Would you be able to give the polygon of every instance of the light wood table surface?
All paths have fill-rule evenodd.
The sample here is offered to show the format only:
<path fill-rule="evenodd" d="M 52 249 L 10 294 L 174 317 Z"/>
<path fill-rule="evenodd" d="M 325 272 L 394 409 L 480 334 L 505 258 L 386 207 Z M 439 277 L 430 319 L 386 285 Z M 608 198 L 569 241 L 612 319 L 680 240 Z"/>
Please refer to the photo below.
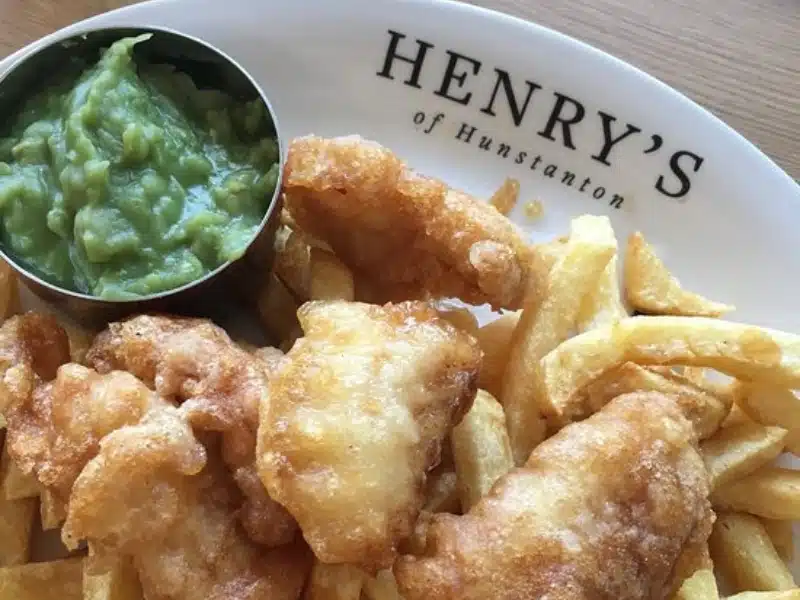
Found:
<path fill-rule="evenodd" d="M 800 0 L 571 0 L 470 0 L 475 4 L 494 9 L 537 22 L 592 44 L 623 59 L 661 79 L 709 109 L 757 145 L 794 178 L 800 181 Z M 131 0 L 0 0 L 0 54 L 5 55 L 41 36 L 80 19 Z"/>

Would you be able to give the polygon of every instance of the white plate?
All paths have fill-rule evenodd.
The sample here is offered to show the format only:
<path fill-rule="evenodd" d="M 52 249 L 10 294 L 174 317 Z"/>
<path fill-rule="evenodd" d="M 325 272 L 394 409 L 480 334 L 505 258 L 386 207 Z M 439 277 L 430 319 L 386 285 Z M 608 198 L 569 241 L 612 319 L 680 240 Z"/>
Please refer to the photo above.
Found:
<path fill-rule="evenodd" d="M 631 231 L 641 229 L 688 288 L 738 306 L 734 319 L 800 332 L 799 286 L 800 256 L 796 231 L 800 222 L 800 187 L 756 148 L 716 118 L 670 88 L 626 64 L 577 41 L 530 23 L 456 2 L 424 0 L 155 0 L 87 20 L 55 34 L 60 37 L 91 27 L 111 25 L 161 25 L 203 38 L 232 55 L 264 85 L 287 137 L 307 133 L 330 135 L 358 133 L 386 144 L 414 166 L 486 198 L 508 175 L 521 180 L 523 199 L 543 201 L 545 216 L 533 222 L 525 217 L 522 202 L 512 217 L 537 241 L 566 231 L 570 217 L 587 212 L 609 215 L 622 241 Z M 30 47 L 0 62 L 1 72 Z M 578 120 L 565 131 L 556 118 Z"/>

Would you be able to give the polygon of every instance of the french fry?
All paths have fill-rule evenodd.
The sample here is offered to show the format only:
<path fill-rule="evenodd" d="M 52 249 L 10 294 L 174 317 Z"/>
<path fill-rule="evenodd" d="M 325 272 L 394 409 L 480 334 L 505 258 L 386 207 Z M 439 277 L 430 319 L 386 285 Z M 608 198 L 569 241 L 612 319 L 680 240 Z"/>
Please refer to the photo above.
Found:
<path fill-rule="evenodd" d="M 627 361 L 643 365 L 684 365 L 708 367 L 740 379 L 800 387 L 800 336 L 780 331 L 711 318 L 666 316 L 662 317 L 632 317 L 623 319 L 616 324 L 588 331 L 565 341 L 542 358 L 534 372 L 532 386 L 548 416 L 561 425 L 588 415 L 591 410 L 581 392 L 592 381 Z"/>
<path fill-rule="evenodd" d="M 677 279 L 672 275 L 650 245 L 645 240 L 641 233 L 637 232 L 629 236 L 624 263 L 624 285 L 627 299 L 635 311 L 647 314 L 710 317 L 719 317 L 733 310 L 733 306 L 715 302 L 697 294 L 684 290 Z"/>
<path fill-rule="evenodd" d="M 304 600 L 359 600 L 360 598 L 365 575 L 362 571 L 353 566 L 344 564 L 325 564 L 315 560 L 304 596 Z"/>
<path fill-rule="evenodd" d="M 716 579 L 712 570 L 708 569 L 702 569 L 695 572 L 692 576 L 685 580 L 672 600 L 719 600 L 719 594 Z"/>
<path fill-rule="evenodd" d="M 0 569 L 0 600 L 82 600 L 82 558 L 70 558 L 56 561 L 33 563 Z"/>
<path fill-rule="evenodd" d="M 461 506 L 458 493 L 458 479 L 455 472 L 447 468 L 439 468 L 430 473 L 426 482 L 426 500 L 423 510 L 433 513 L 437 513 L 444 512 L 456 514 L 460 512 Z"/>
<path fill-rule="evenodd" d="M 478 335 L 479 326 L 478 321 L 474 314 L 468 308 L 456 306 L 440 306 L 436 309 L 439 316 L 450 323 L 455 327 L 475 337 Z"/>
<path fill-rule="evenodd" d="M 502 407 L 487 391 L 479 390 L 472 407 L 460 424 L 453 429 L 451 435 L 451 443 L 458 481 L 462 510 L 466 512 L 491 489 L 495 482 L 514 467 L 509 437 L 506 428 L 506 418 Z"/>
<path fill-rule="evenodd" d="M 73 362 L 80 364 L 85 364 L 85 357 L 95 338 L 99 331 L 91 329 L 71 319 L 61 319 L 60 324 L 64 329 L 68 336 L 70 347 L 70 357 Z"/>
<path fill-rule="evenodd" d="M 618 322 L 622 318 L 629 316 L 621 300 L 618 276 L 618 258 L 616 253 L 607 264 L 595 288 L 587 295 L 582 304 L 577 321 L 576 327 L 578 332 L 582 332 Z"/>
<path fill-rule="evenodd" d="M 308 298 L 312 300 L 337 300 L 354 301 L 355 287 L 353 274 L 333 253 L 317 248 L 311 248 L 310 255 Z"/>
<path fill-rule="evenodd" d="M 0 479 L 2 479 L 1 489 L 4 497 L 8 500 L 17 500 L 38 497 L 40 488 L 38 482 L 34 476 L 25 474 L 18 467 L 9 454 L 7 445 L 4 445 L 0 457 Z"/>
<path fill-rule="evenodd" d="M 800 600 L 800 588 L 795 588 L 790 590 L 759 592 L 753 591 L 743 592 L 727 597 L 726 600 Z"/>
<path fill-rule="evenodd" d="M 723 429 L 737 426 L 746 423 L 754 424 L 755 423 L 740 407 L 738 403 L 736 403 L 731 407 L 731 411 L 721 425 Z M 788 432 L 787 434 L 787 440 L 788 438 Z"/>
<path fill-rule="evenodd" d="M 700 445 L 701 453 L 708 472 L 710 485 L 712 490 L 755 471 L 762 466 L 774 460 L 782 452 L 787 431 L 778 427 L 768 427 L 757 424 L 745 423 L 740 425 L 721 430 Z"/>
<path fill-rule="evenodd" d="M 520 187 L 519 181 L 512 178 L 506 178 L 499 188 L 495 191 L 490 200 L 490 204 L 494 206 L 501 214 L 506 215 L 513 210 L 518 200 Z"/>
<path fill-rule="evenodd" d="M 0 415 L 0 430 L 4 430 L 6 428 L 7 424 L 5 417 L 1 414 Z"/>
<path fill-rule="evenodd" d="M 367 577 L 364 582 L 363 591 L 367 600 L 403 600 L 398 590 L 396 581 L 391 569 L 381 570 L 375 577 Z"/>
<path fill-rule="evenodd" d="M 800 455 L 800 400 L 793 391 L 784 387 L 762 384 L 746 384 L 744 392 L 739 402 L 740 407 L 751 419 L 762 424 L 778 426 L 790 431 L 786 441 L 786 446 L 792 453 Z"/>
<path fill-rule="evenodd" d="M 608 372 L 589 384 L 585 391 L 586 401 L 592 412 L 599 410 L 617 396 L 638 391 L 654 391 L 674 396 L 685 415 L 692 423 L 700 439 L 708 438 L 716 432 L 730 410 L 732 399 L 726 395 L 713 395 L 691 383 L 688 379 L 670 369 L 660 370 L 644 367 L 628 362 Z"/>
<path fill-rule="evenodd" d="M 787 590 L 796 587 L 793 578 L 787 567 L 778 555 L 761 522 L 755 516 L 736 513 L 719 513 L 709 540 L 709 546 L 715 567 L 725 580 L 737 592 L 752 590 L 758 591 Z"/>
<path fill-rule="evenodd" d="M 511 348 L 502 391 L 502 403 L 505 408 L 509 434 L 516 464 L 521 465 L 526 461 L 531 451 L 545 437 L 545 422 L 542 418 L 540 400 L 532 383 L 532 376 L 541 358 L 569 336 L 575 324 L 584 298 L 596 285 L 600 275 L 616 250 L 616 241 L 609 220 L 604 217 L 583 216 L 572 220 L 570 237 L 562 256 L 548 273 L 533 274 L 519 323 L 512 337 Z"/>
<path fill-rule="evenodd" d="M 276 233 L 275 240 L 275 249 L 274 270 L 276 275 L 300 303 L 309 298 L 311 262 L 311 246 L 302 234 L 287 227 L 280 227 Z"/>
<path fill-rule="evenodd" d="M 792 521 L 761 518 L 762 523 L 778 553 L 785 562 L 792 562 L 794 555 L 793 524 Z"/>
<path fill-rule="evenodd" d="M 485 325 L 478 330 L 475 336 L 484 354 L 479 377 L 479 387 L 491 393 L 494 397 L 499 399 L 502 392 L 502 387 L 509 355 L 511 338 L 515 328 L 519 322 L 520 312 L 510 312 L 504 314 L 497 319 Z"/>
<path fill-rule="evenodd" d="M 279 278 L 270 274 L 268 282 L 261 291 L 257 306 L 260 319 L 269 335 L 276 341 L 284 341 L 295 336 L 301 330 L 297 316 L 298 306 L 295 299 Z"/>
<path fill-rule="evenodd" d="M 26 563 L 30 557 L 30 539 L 35 518 L 36 498 L 26 498 L 18 500 L 9 500 L 4 497 L 0 497 L 0 567 L 7 567 Z M 1 594 L 0 598 L 7 598 Z"/>
<path fill-rule="evenodd" d="M 18 300 L 18 286 L 16 273 L 5 260 L 0 260 L 0 324 L 16 311 Z"/>
<path fill-rule="evenodd" d="M 331 252 L 314 246 L 305 235 L 282 226 L 276 235 L 275 273 L 300 303 L 312 299 L 337 299 L 353 301 L 355 293 L 355 284 L 352 272 Z"/>
<path fill-rule="evenodd" d="M 44 531 L 54 530 L 61 526 L 66 519 L 66 506 L 54 496 L 50 490 L 43 488 L 40 493 L 40 504 L 39 502 L 41 526 Z"/>
<path fill-rule="evenodd" d="M 711 496 L 712 505 L 719 509 L 746 512 L 762 517 L 783 520 L 800 520 L 800 471 L 776 467 L 766 467 L 716 489 Z"/>
<path fill-rule="evenodd" d="M 94 568 L 91 557 L 84 560 L 82 577 L 83 593 L 83 600 L 142 600 L 143 594 L 137 571 L 127 557 L 117 556 L 103 560 L 103 569 Z"/>

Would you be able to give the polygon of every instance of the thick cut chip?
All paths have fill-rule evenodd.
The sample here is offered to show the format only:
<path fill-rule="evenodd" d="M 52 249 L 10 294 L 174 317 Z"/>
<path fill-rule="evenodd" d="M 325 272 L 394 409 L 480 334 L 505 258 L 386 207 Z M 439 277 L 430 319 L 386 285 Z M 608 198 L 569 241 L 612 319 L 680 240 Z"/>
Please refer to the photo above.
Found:
<path fill-rule="evenodd" d="M 315 560 L 304 596 L 304 600 L 360 600 L 365 574 L 359 569 L 353 566 L 344 564 L 325 564 Z"/>
<path fill-rule="evenodd" d="M 719 317 L 735 309 L 731 306 L 714 301 L 683 289 L 677 279 L 671 274 L 652 248 L 645 240 L 641 233 L 637 232 L 630 236 L 627 247 L 624 266 L 625 290 L 628 301 L 636 311 L 646 314 Z"/>
<path fill-rule="evenodd" d="M 472 407 L 459 425 L 454 428 L 451 434 L 451 443 L 459 485 L 462 510 L 467 511 L 487 493 L 498 479 L 510 471 L 514 466 L 510 443 L 506 427 L 506 418 L 502 407 L 487 391 L 479 390 Z"/>
<path fill-rule="evenodd" d="M 478 320 L 472 311 L 465 307 L 441 303 L 436 308 L 438 315 L 449 322 L 457 328 L 477 338 L 479 327 Z"/>
<path fill-rule="evenodd" d="M 71 558 L 57 561 L 34 563 L 0 569 L 0 598 L 11 600 L 82 600 L 82 558 Z"/>
<path fill-rule="evenodd" d="M 10 455 L 8 445 L 4 445 L 0 459 L 0 477 L 2 480 L 2 493 L 7 500 L 16 500 L 28 498 L 35 498 L 39 496 L 40 486 L 34 475 L 24 473 Z"/>
<path fill-rule="evenodd" d="M 684 581 L 673 600 L 715 600 L 719 599 L 719 594 L 715 577 L 713 571 L 709 569 L 702 569 L 694 573 L 691 577 Z"/>
<path fill-rule="evenodd" d="M 42 529 L 48 531 L 56 529 L 62 525 L 66 518 L 66 505 L 60 500 L 55 495 L 51 490 L 44 488 L 40 494 L 40 517 Z"/>
<path fill-rule="evenodd" d="M 730 585 L 738 592 L 750 590 L 763 591 L 793 589 L 795 585 L 792 575 L 777 553 L 761 522 L 752 515 L 732 513 L 718 514 L 709 542 L 709 546 L 715 567 L 725 580 Z"/>
<path fill-rule="evenodd" d="M 800 388 L 800 336 L 780 331 L 716 319 L 667 316 L 663 317 L 639 317 L 625 318 L 616 324 L 592 330 L 567 340 L 542 358 L 534 374 L 534 384 L 543 407 L 556 424 L 562 425 L 590 414 L 591 409 L 583 392 L 588 384 L 609 371 L 628 361 L 644 365 L 683 365 L 708 367 L 740 379 Z"/>
<path fill-rule="evenodd" d="M 479 386 L 492 394 L 496 398 L 500 399 L 511 346 L 511 339 L 520 317 L 520 311 L 504 313 L 497 319 L 485 325 L 478 330 L 475 336 L 483 352 L 483 359 L 479 379 Z"/>
<path fill-rule="evenodd" d="M 534 265 L 521 317 L 512 337 L 510 353 L 501 398 L 507 416 L 509 434 L 516 465 L 524 464 L 533 448 L 544 439 L 546 428 L 542 413 L 541 401 L 533 384 L 533 374 L 537 369 L 540 359 L 568 337 L 575 326 L 583 300 L 594 287 L 604 269 L 616 250 L 616 241 L 608 218 L 586 215 L 574 219 L 571 224 L 571 233 L 562 256 L 548 272 Z"/>
<path fill-rule="evenodd" d="M 761 518 L 762 523 L 778 553 L 784 561 L 789 562 L 794 559 L 793 521 Z"/>
<path fill-rule="evenodd" d="M 706 439 L 716 432 L 731 409 L 733 399 L 730 394 L 713 394 L 693 384 L 690 380 L 669 369 L 659 371 L 653 368 L 642 367 L 634 363 L 628 362 L 608 372 L 587 386 L 585 393 L 587 402 L 594 413 L 618 396 L 639 391 L 651 391 L 669 395 L 675 397 L 685 416 L 692 422 L 699 439 Z"/>
<path fill-rule="evenodd" d="M 30 559 L 30 539 L 35 517 L 36 506 L 37 502 L 35 498 L 27 498 L 19 500 L 8 500 L 4 497 L 0 497 L 0 567 L 24 564 Z M 1 599 L 6 597 L 0 594 Z"/>
<path fill-rule="evenodd" d="M 396 580 L 390 568 L 379 572 L 375 577 L 369 577 L 365 580 L 363 591 L 367 600 L 403 600 L 397 587 Z"/>
<path fill-rule="evenodd" d="M 790 430 L 786 440 L 786 447 L 795 454 L 800 455 L 800 400 L 790 388 L 765 384 L 750 384 L 745 386 L 745 390 L 738 404 L 745 413 L 752 419 L 762 424 L 778 426 Z"/>
<path fill-rule="evenodd" d="M 16 310 L 18 301 L 18 285 L 16 273 L 5 260 L 0 260 L 0 322 L 6 319 Z"/>
<path fill-rule="evenodd" d="M 316 248 L 311 248 L 311 257 L 309 292 L 309 300 L 340 300 L 353 301 L 355 294 L 355 286 L 353 274 L 335 255 L 330 252 Z"/>
<path fill-rule="evenodd" d="M 128 558 L 117 556 L 109 558 L 104 558 L 102 566 L 94 566 L 91 556 L 84 560 L 83 577 L 83 600 L 142 600 L 143 593 L 136 569 Z"/>
<path fill-rule="evenodd" d="M 713 493 L 711 498 L 715 508 L 745 512 L 767 518 L 787 520 L 800 520 L 800 471 L 776 467 L 767 467 L 719 488 Z"/>
<path fill-rule="evenodd" d="M 749 474 L 778 457 L 782 450 L 787 431 L 778 427 L 767 427 L 757 424 L 744 423 L 740 425 L 722 430 L 701 444 L 701 452 L 708 471 L 712 490 L 718 487 Z"/>
<path fill-rule="evenodd" d="M 271 273 L 267 284 L 262 288 L 258 299 L 257 308 L 261 322 L 274 343 L 289 340 L 293 343 L 296 338 L 302 334 L 297 315 L 298 304 L 294 297 L 281 280 Z"/>
<path fill-rule="evenodd" d="M 759 592 L 753 591 L 743 592 L 730 596 L 728 596 L 726 600 L 800 600 L 800 588 L 795 588 L 790 590 Z"/>
<path fill-rule="evenodd" d="M 621 299 L 618 275 L 618 258 L 616 252 L 606 266 L 595 287 L 584 299 L 576 325 L 577 332 L 582 332 L 599 327 L 615 323 L 621 319 L 629 316 Z"/>

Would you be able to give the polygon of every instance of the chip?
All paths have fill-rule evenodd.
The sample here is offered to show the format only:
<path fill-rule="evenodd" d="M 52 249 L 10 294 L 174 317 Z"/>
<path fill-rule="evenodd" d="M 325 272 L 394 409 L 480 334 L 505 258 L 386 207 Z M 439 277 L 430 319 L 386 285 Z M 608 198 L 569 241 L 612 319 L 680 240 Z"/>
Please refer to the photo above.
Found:
<path fill-rule="evenodd" d="M 674 396 L 684 413 L 692 423 L 700 439 L 708 438 L 716 432 L 729 412 L 733 401 L 729 394 L 713 394 L 693 384 L 690 380 L 670 369 L 661 371 L 628 362 L 606 373 L 588 385 L 585 391 L 586 401 L 593 412 L 599 410 L 619 395 L 642 391 L 652 391 Z"/>
<path fill-rule="evenodd" d="M 0 600 L 82 600 L 82 558 L 71 558 L 57 561 L 34 563 L 11 567 L 0 568 Z"/>
<path fill-rule="evenodd" d="M 84 560 L 83 577 L 83 600 L 142 600 L 143 594 L 137 572 L 130 560 L 124 557 L 115 556 L 104 560 L 101 569 L 94 565 L 92 559 L 88 558 Z"/>
<path fill-rule="evenodd" d="M 786 446 L 791 452 L 800 455 L 800 400 L 793 391 L 784 387 L 765 384 L 750 384 L 745 386 L 745 390 L 739 402 L 740 407 L 750 418 L 765 425 L 775 425 L 789 430 L 789 434 L 786 440 Z"/>
<path fill-rule="evenodd" d="M 719 598 L 719 594 L 716 579 L 712 570 L 708 569 L 702 569 L 697 571 L 689 578 L 685 580 L 675 596 L 673 600 L 713 600 Z"/>
<path fill-rule="evenodd" d="M 582 392 L 589 383 L 627 361 L 643 365 L 683 365 L 708 367 L 741 379 L 791 386 L 800 386 L 800 336 L 774 330 L 717 319 L 667 316 L 663 317 L 639 317 L 625 318 L 614 325 L 591 330 L 567 340 L 543 357 L 534 373 L 532 384 L 544 410 L 559 426 L 589 415 L 591 411 Z"/>
<path fill-rule="evenodd" d="M 783 449 L 787 431 L 778 427 L 768 427 L 753 423 L 744 423 L 720 431 L 702 443 L 700 447 L 702 456 L 708 472 L 711 490 L 747 475 L 777 458 Z"/>
<path fill-rule="evenodd" d="M 732 513 L 718 514 L 709 542 L 709 547 L 715 567 L 725 580 L 736 592 L 751 591 L 789 590 L 795 587 L 793 578 L 787 567 L 778 555 L 761 522 L 752 515 Z"/>
<path fill-rule="evenodd" d="M 403 600 L 398 590 L 396 581 L 390 568 L 379 572 L 375 577 L 368 577 L 364 582 L 363 592 L 368 600 Z"/>
<path fill-rule="evenodd" d="M 713 301 L 683 289 L 677 279 L 671 274 L 641 233 L 637 232 L 629 237 L 625 256 L 624 283 L 627 300 L 635 311 L 646 314 L 664 315 L 719 317 L 735 309 L 732 306 Z"/>
<path fill-rule="evenodd" d="M 511 337 L 519 321 L 520 312 L 510 312 L 504 314 L 495 320 L 483 326 L 477 331 L 475 336 L 483 352 L 483 359 L 479 376 L 479 386 L 487 391 L 496 398 L 500 399 L 510 348 Z"/>
<path fill-rule="evenodd" d="M 498 479 L 510 471 L 514 465 L 510 442 L 506 427 L 506 418 L 502 407 L 487 391 L 479 390 L 472 407 L 459 425 L 454 428 L 451 434 L 451 443 L 458 482 L 462 509 L 466 512 L 486 494 Z"/>
<path fill-rule="evenodd" d="M 716 508 L 728 510 L 746 512 L 763 517 L 782 520 L 800 520 L 800 471 L 776 467 L 767 467 L 734 481 L 715 490 L 711 497 L 712 503 Z"/>
<path fill-rule="evenodd" d="M 594 289 L 586 296 L 583 302 L 577 319 L 576 328 L 579 333 L 618 322 L 622 318 L 629 316 L 621 300 L 618 277 L 618 258 L 615 253 L 606 266 Z"/>
<path fill-rule="evenodd" d="M 304 596 L 304 600 L 360 600 L 365 574 L 354 566 L 342 564 L 325 564 L 315 560 Z"/>
<path fill-rule="evenodd" d="M 542 417 L 542 408 L 532 377 L 538 366 L 539 360 L 570 335 L 575 325 L 584 298 L 596 285 L 601 273 L 616 250 L 616 241 L 609 221 L 606 217 L 582 216 L 572 220 L 570 236 L 563 254 L 548 272 L 534 273 L 530 282 L 521 317 L 512 337 L 509 359 L 504 379 L 501 400 L 506 412 L 509 434 L 516 465 L 524 464 L 532 450 L 545 437 L 545 423 Z"/>

